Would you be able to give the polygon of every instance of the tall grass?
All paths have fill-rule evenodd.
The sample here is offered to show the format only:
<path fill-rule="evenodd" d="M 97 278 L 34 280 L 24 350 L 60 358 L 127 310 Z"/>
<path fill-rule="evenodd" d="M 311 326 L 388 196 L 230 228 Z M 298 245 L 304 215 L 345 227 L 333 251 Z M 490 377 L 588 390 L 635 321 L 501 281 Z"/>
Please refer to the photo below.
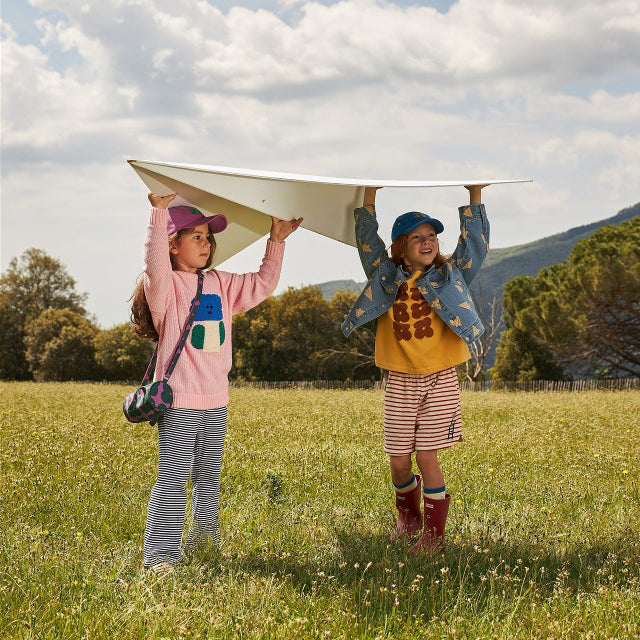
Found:
<path fill-rule="evenodd" d="M 463 394 L 464 443 L 442 454 L 442 464 L 452 498 L 446 551 L 438 556 L 408 557 L 406 544 L 389 545 L 388 536 L 395 520 L 387 464 L 381 449 L 382 396 L 380 391 L 232 390 L 229 429 L 223 466 L 221 510 L 222 547 L 219 551 L 201 550 L 173 576 L 161 579 L 142 573 L 142 540 L 148 497 L 155 478 L 157 447 L 154 428 L 125 423 L 119 405 L 128 388 L 96 385 L 3 383 L 0 390 L 5 401 L 0 416 L 0 637 L 22 638 L 614 638 L 637 637 L 640 632 L 640 502 L 638 473 L 640 392 L 520 393 Z"/>

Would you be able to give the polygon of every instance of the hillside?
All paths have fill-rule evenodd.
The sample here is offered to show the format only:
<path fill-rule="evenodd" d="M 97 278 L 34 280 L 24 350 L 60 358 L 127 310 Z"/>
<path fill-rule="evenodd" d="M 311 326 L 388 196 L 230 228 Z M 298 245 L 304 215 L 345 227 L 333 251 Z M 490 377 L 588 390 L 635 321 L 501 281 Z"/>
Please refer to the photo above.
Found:
<path fill-rule="evenodd" d="M 484 264 L 472 286 L 473 293 L 480 299 L 492 296 L 492 292 L 498 290 L 499 295 L 503 285 L 509 280 L 517 276 L 535 276 L 541 268 L 565 261 L 575 244 L 603 226 L 620 224 L 640 214 L 640 202 L 633 206 L 622 210 L 615 216 L 540 239 L 533 242 L 506 248 L 490 249 Z"/>
<path fill-rule="evenodd" d="M 340 291 L 360 293 L 365 283 L 364 282 L 357 282 L 351 279 L 346 280 L 338 280 L 330 281 L 314 285 L 316 287 L 321 291 L 323 297 L 327 300 L 331 299 L 336 292 Z"/>

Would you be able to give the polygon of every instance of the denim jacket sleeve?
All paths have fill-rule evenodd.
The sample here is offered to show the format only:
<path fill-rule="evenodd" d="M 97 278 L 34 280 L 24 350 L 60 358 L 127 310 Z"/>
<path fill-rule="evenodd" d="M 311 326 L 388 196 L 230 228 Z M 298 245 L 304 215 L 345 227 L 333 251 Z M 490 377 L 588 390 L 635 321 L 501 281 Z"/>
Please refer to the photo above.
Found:
<path fill-rule="evenodd" d="M 388 258 L 384 243 L 378 234 L 378 225 L 375 210 L 375 205 L 357 208 L 354 212 L 356 241 L 360 259 L 368 280 L 370 279 L 377 268 L 383 260 Z"/>
<path fill-rule="evenodd" d="M 454 264 L 458 267 L 467 285 L 473 280 L 486 256 L 489 246 L 489 236 L 490 228 L 484 205 L 480 204 L 459 207 L 460 225 L 460 234 L 457 247 L 449 259 Z"/>

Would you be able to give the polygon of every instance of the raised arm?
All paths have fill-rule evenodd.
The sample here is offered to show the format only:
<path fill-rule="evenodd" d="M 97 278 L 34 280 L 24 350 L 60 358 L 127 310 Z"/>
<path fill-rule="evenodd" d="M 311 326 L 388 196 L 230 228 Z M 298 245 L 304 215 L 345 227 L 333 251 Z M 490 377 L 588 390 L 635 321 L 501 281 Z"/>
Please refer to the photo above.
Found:
<path fill-rule="evenodd" d="M 270 234 L 270 239 L 275 242 L 284 242 L 285 239 L 298 228 L 303 220 L 302 217 L 289 221 L 280 219 L 276 217 L 272 216 L 272 224 Z"/>
<path fill-rule="evenodd" d="M 375 209 L 375 200 L 378 187 L 365 187 L 363 199 L 363 206 L 354 210 L 356 240 L 360 259 L 367 278 L 370 278 L 383 259 L 388 257 L 384 243 L 378 234 L 378 226 Z"/>
<path fill-rule="evenodd" d="M 171 288 L 170 279 L 172 269 L 170 260 L 167 231 L 168 215 L 168 205 L 174 199 L 176 194 L 161 196 L 149 193 L 148 198 L 152 206 L 145 243 L 144 262 L 144 291 L 149 307 L 154 314 L 165 314 L 168 296 Z"/>
<path fill-rule="evenodd" d="M 298 218 L 291 221 L 281 220 L 272 216 L 272 224 L 270 236 L 267 245 L 264 258 L 258 271 L 254 273 L 240 274 L 230 274 L 229 287 L 229 302 L 232 314 L 244 312 L 256 306 L 274 292 L 279 280 L 284 249 L 284 240 L 300 226 L 303 218 Z"/>
<path fill-rule="evenodd" d="M 372 187 L 368 186 L 364 188 L 363 201 L 363 207 L 371 206 L 375 206 L 375 202 L 377 191 L 380 187 Z"/>
<path fill-rule="evenodd" d="M 470 205 L 477 205 L 481 204 L 481 193 L 482 189 L 489 185 L 468 185 L 464 187 L 469 191 L 470 197 Z"/>
<path fill-rule="evenodd" d="M 470 193 L 470 205 L 459 207 L 460 225 L 460 234 L 457 247 L 449 259 L 458 266 L 467 284 L 473 280 L 486 256 L 489 246 L 489 238 L 490 228 L 484 205 L 481 202 L 481 190 L 488 185 L 470 185 L 465 187 Z"/>

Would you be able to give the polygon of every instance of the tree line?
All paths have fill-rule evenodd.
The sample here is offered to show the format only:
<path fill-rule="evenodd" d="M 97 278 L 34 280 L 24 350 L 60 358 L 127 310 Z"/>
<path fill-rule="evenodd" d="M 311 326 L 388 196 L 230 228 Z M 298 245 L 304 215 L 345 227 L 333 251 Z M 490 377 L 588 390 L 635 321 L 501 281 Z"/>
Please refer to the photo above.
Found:
<path fill-rule="evenodd" d="M 129 321 L 107 329 L 101 329 L 85 307 L 87 294 L 76 291 L 76 283 L 62 263 L 39 249 L 32 248 L 12 260 L 0 281 L 0 347 L 4 356 L 0 361 L 0 379 L 48 381 L 88 380 L 133 381 L 141 378 L 152 354 L 154 343 L 138 337 Z M 233 322 L 234 364 L 230 377 L 244 380 L 371 379 L 379 375 L 373 361 L 374 334 L 369 330 L 345 340 L 340 329 L 342 319 L 355 300 L 355 294 L 339 292 L 329 301 L 324 300 L 319 290 L 313 286 L 299 289 L 290 288 L 280 297 L 271 297 L 249 312 L 235 316 Z"/>
<path fill-rule="evenodd" d="M 87 294 L 76 292 L 76 281 L 70 276 L 62 263 L 39 249 L 27 249 L 19 258 L 12 259 L 5 273 L 0 279 L 0 346 L 3 356 L 0 362 L 0 378 L 6 379 L 46 381 L 87 380 L 130 380 L 141 377 L 153 351 L 152 343 L 139 339 L 130 324 L 125 323 L 103 331 L 88 313 L 85 306 Z"/>
<path fill-rule="evenodd" d="M 604 227 L 575 245 L 567 261 L 541 270 L 536 277 L 517 277 L 504 286 L 501 319 L 492 314 L 482 319 L 486 327 L 485 335 L 471 347 L 472 360 L 459 368 L 459 377 L 480 381 L 488 375 L 495 384 L 536 380 L 563 380 L 575 377 L 611 377 L 640 376 L 640 217 L 620 225 Z M 102 330 L 85 309 L 87 294 L 76 292 L 76 283 L 62 263 L 41 250 L 32 248 L 12 260 L 0 281 L 0 379 L 69 380 L 140 380 L 153 350 L 153 343 L 138 337 L 129 322 Z M 339 327 L 357 295 L 341 291 L 326 301 L 319 290 L 311 286 L 297 289 L 290 288 L 278 297 L 270 297 L 257 307 L 233 318 L 233 342 L 234 362 L 230 377 L 241 380 L 359 380 L 379 378 L 380 374 L 374 363 L 375 338 L 374 327 L 368 325 L 345 339 Z M 499 336 L 495 365 L 487 372 L 484 366 L 485 357 Z"/>

